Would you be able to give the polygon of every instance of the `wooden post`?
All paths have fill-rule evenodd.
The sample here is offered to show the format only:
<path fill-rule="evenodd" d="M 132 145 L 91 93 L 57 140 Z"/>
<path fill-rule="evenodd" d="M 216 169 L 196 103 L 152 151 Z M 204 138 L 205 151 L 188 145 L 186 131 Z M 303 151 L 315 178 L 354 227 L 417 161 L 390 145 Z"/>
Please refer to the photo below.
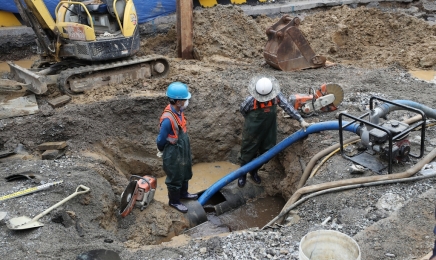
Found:
<path fill-rule="evenodd" d="M 177 39 L 178 57 L 184 59 L 193 59 L 193 4 L 192 0 L 177 0 L 176 4 L 177 28 Z"/>

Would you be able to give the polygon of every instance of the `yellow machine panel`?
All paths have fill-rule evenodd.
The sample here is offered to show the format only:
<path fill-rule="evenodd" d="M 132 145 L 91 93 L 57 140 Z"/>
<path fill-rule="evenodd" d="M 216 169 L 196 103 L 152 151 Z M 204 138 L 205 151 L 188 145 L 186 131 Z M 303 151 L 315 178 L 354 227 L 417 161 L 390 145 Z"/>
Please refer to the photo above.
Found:
<path fill-rule="evenodd" d="M 96 37 L 93 29 L 90 27 L 86 25 L 75 23 L 67 22 L 63 22 L 61 23 L 57 23 L 56 27 L 59 32 L 61 32 L 61 37 L 72 40 L 87 41 L 95 41 Z"/>
<path fill-rule="evenodd" d="M 4 11 L 0 11 L 0 27 L 5 27 L 20 26 L 22 25 L 18 19 L 17 19 L 13 13 L 11 13 Z"/>
<path fill-rule="evenodd" d="M 125 13 L 123 19 L 123 24 L 119 26 L 122 28 L 123 35 L 127 37 L 132 36 L 134 33 L 138 20 L 136 10 L 133 1 L 128 1 L 126 2 Z M 116 17 L 120 20 L 119 16 Z"/>
<path fill-rule="evenodd" d="M 199 0 L 200 5 L 203 7 L 212 7 L 218 4 L 217 0 Z"/>
<path fill-rule="evenodd" d="M 229 1 L 227 0 L 199 0 L 199 4 L 203 7 L 207 8 L 208 7 L 213 7 L 217 5 L 218 4 L 225 5 L 229 4 Z M 261 3 L 265 3 L 268 1 L 266 0 L 230 0 L 230 3 L 238 5 L 250 3 L 251 4 L 258 2 Z"/>

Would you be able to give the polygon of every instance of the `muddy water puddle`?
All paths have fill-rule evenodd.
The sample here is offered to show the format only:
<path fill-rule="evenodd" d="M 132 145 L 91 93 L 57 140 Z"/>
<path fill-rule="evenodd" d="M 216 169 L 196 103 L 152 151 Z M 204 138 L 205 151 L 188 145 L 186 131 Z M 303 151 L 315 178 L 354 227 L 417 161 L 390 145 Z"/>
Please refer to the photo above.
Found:
<path fill-rule="evenodd" d="M 217 181 L 225 176 L 230 173 L 239 168 L 239 165 L 234 164 L 226 161 L 218 161 L 220 162 L 202 163 L 193 165 L 193 176 L 189 183 L 189 193 L 197 193 L 205 190 Z M 164 203 L 168 203 L 168 194 L 167 189 L 165 183 L 165 176 L 157 179 L 158 186 L 154 198 L 156 200 Z"/>
<path fill-rule="evenodd" d="M 33 65 L 34 61 L 38 59 L 38 57 L 37 56 L 29 59 L 25 59 L 16 61 L 13 61 L 13 63 L 18 65 L 24 68 L 26 68 L 28 69 Z M 6 62 L 0 62 L 0 72 L 8 72 L 10 71 L 9 66 Z"/>
<path fill-rule="evenodd" d="M 256 227 L 261 228 L 279 214 L 285 204 L 285 200 L 280 197 L 267 197 L 260 198 L 250 201 L 236 209 L 217 216 L 213 213 L 207 213 L 208 221 L 190 229 L 183 233 L 192 237 L 200 237 L 214 235 Z M 217 181 L 232 172 L 238 169 L 240 166 L 226 161 L 220 161 L 209 163 L 201 163 L 193 165 L 193 176 L 189 184 L 189 192 L 194 193 L 198 193 L 204 191 Z M 154 199 L 168 204 L 168 197 L 165 182 L 165 176 L 157 179 L 158 185 Z M 173 238 L 175 234 L 171 234 L 156 243 L 158 244 L 169 241 Z"/>
<path fill-rule="evenodd" d="M 222 224 L 224 224 L 230 227 L 231 231 L 247 229 L 253 227 L 257 227 L 261 228 L 279 214 L 285 204 L 285 200 L 281 197 L 266 197 L 257 199 L 242 206 L 237 209 L 218 216 Z"/>
<path fill-rule="evenodd" d="M 424 80 L 429 82 L 433 82 L 436 83 L 436 71 L 432 70 L 417 70 L 415 71 L 409 71 L 410 74 L 414 77 L 418 79 Z"/>
<path fill-rule="evenodd" d="M 259 198 L 253 201 L 250 201 L 238 208 L 218 216 L 214 214 L 210 213 L 207 215 L 208 221 L 188 230 L 183 233 L 194 238 L 215 235 L 257 227 L 261 228 L 278 215 L 285 204 L 285 200 L 280 197 L 266 197 L 264 198 Z"/>

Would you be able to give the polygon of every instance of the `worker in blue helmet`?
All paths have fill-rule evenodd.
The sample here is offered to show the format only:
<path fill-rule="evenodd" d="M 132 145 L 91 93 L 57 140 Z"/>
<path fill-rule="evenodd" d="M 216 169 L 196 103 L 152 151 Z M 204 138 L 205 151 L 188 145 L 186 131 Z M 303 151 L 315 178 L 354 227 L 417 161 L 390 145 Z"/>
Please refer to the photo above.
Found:
<path fill-rule="evenodd" d="M 192 158 L 189 137 L 187 133 L 187 124 L 184 112 L 188 105 L 191 94 L 188 90 L 188 86 L 181 82 L 173 82 L 168 87 L 166 94 L 169 100 L 169 103 L 164 110 L 160 119 L 160 131 L 156 141 L 159 152 L 162 153 L 163 163 L 163 169 L 167 176 L 165 182 L 167 186 L 169 199 L 169 205 L 181 212 L 185 213 L 189 210 L 179 199 L 197 199 L 198 195 L 188 193 L 188 183 L 192 176 Z"/>

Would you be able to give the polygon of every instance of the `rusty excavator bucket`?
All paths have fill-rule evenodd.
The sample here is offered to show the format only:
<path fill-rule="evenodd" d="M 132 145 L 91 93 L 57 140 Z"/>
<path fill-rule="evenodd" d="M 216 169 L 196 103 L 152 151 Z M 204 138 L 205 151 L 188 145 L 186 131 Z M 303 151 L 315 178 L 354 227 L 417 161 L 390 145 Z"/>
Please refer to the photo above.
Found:
<path fill-rule="evenodd" d="M 268 41 L 264 49 L 264 57 L 267 63 L 274 68 L 286 71 L 291 71 L 312 68 L 323 67 L 327 59 L 323 56 L 315 54 L 309 43 L 305 38 L 301 31 L 298 28 L 301 20 L 297 17 L 293 18 L 285 14 L 277 23 L 267 29 L 266 33 L 268 37 Z"/>

